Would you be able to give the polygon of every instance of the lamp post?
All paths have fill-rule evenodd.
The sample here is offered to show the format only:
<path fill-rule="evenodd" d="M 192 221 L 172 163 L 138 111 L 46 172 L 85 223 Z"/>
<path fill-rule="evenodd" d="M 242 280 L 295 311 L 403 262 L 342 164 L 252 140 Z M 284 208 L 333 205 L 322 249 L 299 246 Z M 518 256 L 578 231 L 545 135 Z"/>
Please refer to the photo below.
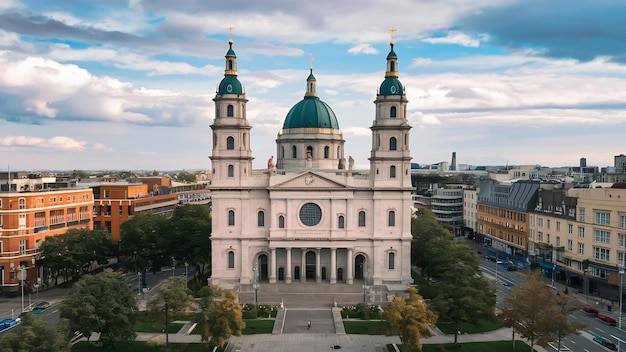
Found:
<path fill-rule="evenodd" d="M 175 272 L 175 261 L 174 257 L 171 257 L 172 261 L 172 276 L 174 276 Z"/>
<path fill-rule="evenodd" d="M 498 261 L 499 255 L 497 251 L 496 250 L 496 255 L 495 268 L 495 272 L 496 282 L 498 282 Z"/>
<path fill-rule="evenodd" d="M 621 343 L 626 342 L 622 339 L 614 335 L 610 335 L 612 338 L 618 341 L 618 350 L 616 351 L 620 352 L 621 350 Z"/>
<path fill-rule="evenodd" d="M 188 281 L 188 267 L 189 265 L 187 261 L 185 261 L 185 286 L 187 289 Z"/>
<path fill-rule="evenodd" d="M 20 266 L 18 273 L 18 279 L 20 280 L 21 294 L 21 312 L 24 312 L 24 281 L 26 278 L 26 272 L 23 266 Z"/>
<path fill-rule="evenodd" d="M 555 285 L 555 281 L 556 267 L 557 267 L 556 264 L 553 264 L 552 278 L 552 282 L 551 280 L 553 294 L 557 294 L 558 291 L 557 290 Z"/>
<path fill-rule="evenodd" d="M 618 329 L 622 330 L 622 311 L 623 295 L 622 288 L 624 285 L 624 267 L 620 265 L 619 270 L 619 318 Z"/>
<path fill-rule="evenodd" d="M 142 273 L 138 272 L 138 295 L 141 295 L 141 274 Z"/>

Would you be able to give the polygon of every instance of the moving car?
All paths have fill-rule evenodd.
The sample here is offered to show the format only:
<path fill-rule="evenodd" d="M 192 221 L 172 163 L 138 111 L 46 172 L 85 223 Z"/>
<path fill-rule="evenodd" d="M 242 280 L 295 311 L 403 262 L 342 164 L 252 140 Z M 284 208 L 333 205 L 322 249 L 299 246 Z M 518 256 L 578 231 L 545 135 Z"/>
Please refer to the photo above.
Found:
<path fill-rule="evenodd" d="M 581 309 L 586 313 L 592 315 L 596 315 L 596 317 L 599 313 L 599 310 L 593 307 L 589 306 L 585 306 L 585 307 Z"/>
<path fill-rule="evenodd" d="M 610 325 L 615 326 L 617 325 L 617 321 L 613 318 L 612 317 L 600 314 L 599 314 L 595 316 L 599 319 L 604 323 Z"/>
<path fill-rule="evenodd" d="M 31 305 L 31 309 L 35 310 L 36 309 L 46 309 L 50 307 L 50 303 L 46 301 L 40 301 L 36 302 Z"/>

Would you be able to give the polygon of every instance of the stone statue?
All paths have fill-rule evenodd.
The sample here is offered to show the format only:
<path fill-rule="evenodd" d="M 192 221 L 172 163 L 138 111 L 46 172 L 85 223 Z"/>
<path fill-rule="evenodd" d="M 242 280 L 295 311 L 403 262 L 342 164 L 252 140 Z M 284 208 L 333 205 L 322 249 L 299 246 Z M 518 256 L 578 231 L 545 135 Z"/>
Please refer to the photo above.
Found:
<path fill-rule="evenodd" d="M 268 160 L 267 164 L 267 168 L 269 169 L 273 169 L 275 167 L 273 159 L 275 157 L 271 156 Z"/>
<path fill-rule="evenodd" d="M 348 162 L 349 166 L 349 169 L 350 171 L 353 170 L 354 164 L 354 158 L 353 160 L 352 156 L 349 156 Z"/>

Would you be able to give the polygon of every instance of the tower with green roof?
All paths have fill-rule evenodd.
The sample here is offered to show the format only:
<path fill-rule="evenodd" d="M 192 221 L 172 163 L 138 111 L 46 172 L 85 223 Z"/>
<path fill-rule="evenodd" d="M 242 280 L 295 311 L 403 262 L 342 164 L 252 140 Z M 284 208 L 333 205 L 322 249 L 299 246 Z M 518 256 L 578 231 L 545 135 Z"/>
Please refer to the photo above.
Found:
<path fill-rule="evenodd" d="M 390 44 L 390 51 L 387 58 L 385 77 L 379 88 L 375 101 L 376 109 L 376 116 L 373 124 L 370 128 L 372 132 L 372 146 L 370 158 L 370 178 L 373 187 L 394 187 L 411 188 L 410 165 L 411 158 L 409 146 L 410 128 L 406 114 L 408 100 L 405 93 L 404 87 L 398 78 L 398 57 L 394 50 L 393 35 Z"/>
<path fill-rule="evenodd" d="M 213 146 L 210 158 L 212 162 L 212 183 L 216 186 L 223 185 L 227 187 L 244 184 L 251 172 L 253 159 L 250 144 L 250 133 L 251 127 L 246 117 L 246 105 L 247 101 L 244 88 L 238 78 L 237 69 L 237 57 L 233 49 L 233 42 L 232 37 L 229 41 L 229 48 L 225 56 L 225 67 L 224 76 L 216 90 L 216 94 L 213 100 L 215 104 L 215 118 L 211 128 L 213 132 Z"/>

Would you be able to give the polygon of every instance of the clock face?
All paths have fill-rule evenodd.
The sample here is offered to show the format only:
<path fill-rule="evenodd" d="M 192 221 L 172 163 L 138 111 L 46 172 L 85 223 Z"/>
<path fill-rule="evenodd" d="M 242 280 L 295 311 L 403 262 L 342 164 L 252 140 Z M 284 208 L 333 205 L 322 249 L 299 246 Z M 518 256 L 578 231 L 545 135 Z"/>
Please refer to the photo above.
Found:
<path fill-rule="evenodd" d="M 227 92 L 230 92 L 228 93 L 232 92 L 232 90 L 233 88 L 231 84 L 228 84 L 226 88 Z"/>
<path fill-rule="evenodd" d="M 392 94 L 395 94 L 396 92 L 396 88 L 395 86 L 391 86 L 390 90 Z"/>

